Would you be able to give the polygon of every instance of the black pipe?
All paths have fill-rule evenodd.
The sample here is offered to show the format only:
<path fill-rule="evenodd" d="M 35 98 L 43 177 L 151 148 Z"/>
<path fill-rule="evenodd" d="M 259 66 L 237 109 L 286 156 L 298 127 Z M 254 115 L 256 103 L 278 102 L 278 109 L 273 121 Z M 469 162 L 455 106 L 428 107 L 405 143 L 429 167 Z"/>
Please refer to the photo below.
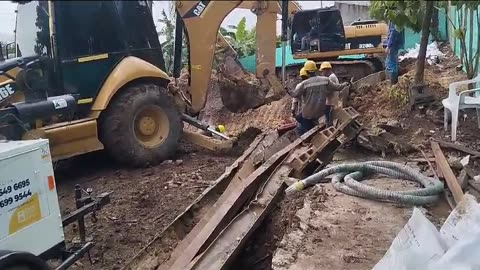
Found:
<path fill-rule="evenodd" d="M 64 270 L 68 268 L 81 258 L 93 247 L 93 243 L 91 242 L 87 242 L 78 250 L 64 261 L 63 261 L 61 265 L 56 268 L 55 270 Z"/>
<path fill-rule="evenodd" d="M 175 32 L 174 51 L 174 62 L 173 77 L 175 78 L 179 78 L 180 76 L 182 65 L 182 56 L 183 36 L 184 26 L 183 21 L 181 16 L 177 11 L 176 18 Z"/>
<path fill-rule="evenodd" d="M 281 23 L 282 21 L 282 26 L 281 41 L 288 41 L 288 16 L 289 18 L 288 5 L 289 1 L 283 0 L 282 1 L 282 18 Z"/>
<path fill-rule="evenodd" d="M 86 229 L 85 227 L 84 216 L 79 215 L 77 219 L 78 221 L 79 232 L 80 240 L 81 242 L 85 242 L 86 238 Z M 75 198 L 76 208 L 79 209 L 83 207 L 82 203 L 81 202 L 82 194 L 82 190 L 80 186 L 81 185 L 76 184 L 74 188 L 75 194 Z"/>
<path fill-rule="evenodd" d="M 282 47 L 282 82 L 285 87 L 286 83 L 286 49 L 288 34 L 288 16 L 289 18 L 288 7 L 289 1 L 283 0 L 282 1 L 282 31 L 281 35 Z"/>
<path fill-rule="evenodd" d="M 0 44 L 0 62 L 5 61 L 5 60 L 3 52 L 3 47 L 1 43 Z"/>

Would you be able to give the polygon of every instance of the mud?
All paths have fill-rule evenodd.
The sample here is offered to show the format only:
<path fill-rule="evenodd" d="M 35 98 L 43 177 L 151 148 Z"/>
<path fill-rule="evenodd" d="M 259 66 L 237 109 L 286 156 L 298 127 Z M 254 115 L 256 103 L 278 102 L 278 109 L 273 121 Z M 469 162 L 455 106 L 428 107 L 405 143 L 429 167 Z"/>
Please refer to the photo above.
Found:
<path fill-rule="evenodd" d="M 154 235 L 163 229 L 197 197 L 224 171 L 225 167 L 231 164 L 241 150 L 236 153 L 221 156 L 203 151 L 197 151 L 194 147 L 184 146 L 179 153 L 176 160 L 165 162 L 158 166 L 141 169 L 130 169 L 120 168 L 110 162 L 108 158 L 101 153 L 92 154 L 71 161 L 67 164 L 61 164 L 56 171 L 57 186 L 63 216 L 75 209 L 73 194 L 74 185 L 78 183 L 85 189 L 92 188 L 97 194 L 108 191 L 113 191 L 111 198 L 112 202 L 98 213 L 98 220 L 95 224 L 87 217 L 87 240 L 93 240 L 95 245 L 91 252 L 93 265 L 85 258 L 79 261 L 72 269 L 118 269 L 152 239 Z M 66 242 L 78 241 L 78 232 L 76 224 L 66 228 Z M 243 145 L 249 140 L 247 136 Z"/>

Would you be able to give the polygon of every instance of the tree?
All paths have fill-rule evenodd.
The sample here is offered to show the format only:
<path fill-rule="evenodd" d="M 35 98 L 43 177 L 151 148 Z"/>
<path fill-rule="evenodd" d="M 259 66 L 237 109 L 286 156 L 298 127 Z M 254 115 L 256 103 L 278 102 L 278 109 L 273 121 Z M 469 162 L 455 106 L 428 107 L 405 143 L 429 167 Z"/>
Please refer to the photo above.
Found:
<path fill-rule="evenodd" d="M 477 34 L 474 39 L 473 29 L 474 31 L 474 19 L 476 17 L 477 29 L 480 29 L 480 11 L 479 9 L 480 1 L 461 1 L 454 0 L 450 1 L 451 5 L 456 7 L 457 24 L 452 20 L 447 11 L 447 18 L 450 24 L 453 28 L 455 37 L 460 40 L 460 49 L 461 61 L 465 68 L 468 79 L 471 79 L 477 75 L 479 70 L 480 46 L 476 45 L 476 51 L 473 53 L 474 44 L 480 44 L 480 35 Z M 447 1 L 442 1 L 440 6 L 436 9 L 445 8 L 447 5 Z M 468 31 L 472 31 L 469 37 L 467 42 L 467 37 Z M 467 18 L 471 18 L 468 23 Z"/>
<path fill-rule="evenodd" d="M 396 26 L 397 30 L 402 30 L 405 28 L 409 28 L 418 33 L 418 32 L 422 31 L 422 35 L 416 67 L 414 84 L 419 84 L 423 83 L 424 75 L 424 67 L 428 38 L 430 34 L 430 27 L 435 1 L 416 1 L 412 0 L 394 1 L 388 1 L 372 0 L 370 8 L 370 13 L 373 17 L 391 22 Z"/>
<path fill-rule="evenodd" d="M 161 19 L 158 21 L 163 24 L 163 26 L 158 33 L 159 35 L 164 37 L 167 40 L 161 44 L 164 56 L 166 69 L 169 74 L 173 73 L 174 54 L 175 32 L 175 17 L 170 13 L 169 17 L 164 9 L 163 9 L 161 13 Z M 188 64 L 188 51 L 187 40 L 184 34 L 183 38 L 182 55 L 182 62 L 184 66 Z"/>
<path fill-rule="evenodd" d="M 421 42 L 418 55 L 416 64 L 416 68 L 414 80 L 414 84 L 418 85 L 423 83 L 424 77 L 424 73 L 426 54 L 430 32 L 430 28 L 434 7 L 435 1 L 427 1 L 425 13 L 423 21 Z"/>
<path fill-rule="evenodd" d="M 255 54 L 256 48 L 256 29 L 254 28 L 249 31 L 246 27 L 246 19 L 244 16 L 237 25 L 229 25 L 228 27 L 234 31 L 230 31 L 224 28 L 220 28 L 220 33 L 225 36 L 226 39 L 237 52 L 239 57 L 243 57 Z"/>

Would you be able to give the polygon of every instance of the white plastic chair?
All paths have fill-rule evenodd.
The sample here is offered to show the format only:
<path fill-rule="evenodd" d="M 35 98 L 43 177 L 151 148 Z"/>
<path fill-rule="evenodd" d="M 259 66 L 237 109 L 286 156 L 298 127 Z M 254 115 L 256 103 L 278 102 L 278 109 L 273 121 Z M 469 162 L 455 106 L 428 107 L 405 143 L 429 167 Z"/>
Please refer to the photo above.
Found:
<path fill-rule="evenodd" d="M 442 100 L 442 103 L 444 107 L 444 127 L 446 131 L 448 128 L 448 110 L 451 114 L 451 140 L 456 141 L 457 130 L 458 124 L 458 114 L 460 110 L 471 108 L 475 108 L 477 113 L 477 118 L 479 129 L 480 127 L 480 88 L 476 86 L 476 84 L 480 82 L 480 74 L 476 78 L 469 80 L 462 81 L 451 83 L 449 86 L 449 93 L 447 98 Z M 475 88 L 474 89 L 462 91 L 457 95 L 457 90 L 460 85 L 475 84 Z M 467 94 L 474 93 L 473 97 Z"/>

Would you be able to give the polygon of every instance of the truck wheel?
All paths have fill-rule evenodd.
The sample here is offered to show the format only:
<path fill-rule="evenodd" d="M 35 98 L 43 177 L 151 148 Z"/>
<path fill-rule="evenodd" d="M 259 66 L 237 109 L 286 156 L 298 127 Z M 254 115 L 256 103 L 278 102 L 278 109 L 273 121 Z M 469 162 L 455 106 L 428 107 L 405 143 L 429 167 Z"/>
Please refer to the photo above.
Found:
<path fill-rule="evenodd" d="M 14 251 L 0 250 L 0 269 L 5 270 L 48 270 L 50 269 L 44 261 L 38 257 L 30 253 L 26 252 Z"/>
<path fill-rule="evenodd" d="M 165 89 L 153 84 L 135 84 L 121 91 L 113 98 L 108 107 L 102 114 L 100 121 L 100 138 L 108 153 L 118 162 L 126 165 L 138 167 L 152 165 L 156 164 L 166 159 L 176 151 L 178 143 L 182 133 L 183 125 L 180 114 L 175 105 L 173 98 L 169 95 Z"/>

